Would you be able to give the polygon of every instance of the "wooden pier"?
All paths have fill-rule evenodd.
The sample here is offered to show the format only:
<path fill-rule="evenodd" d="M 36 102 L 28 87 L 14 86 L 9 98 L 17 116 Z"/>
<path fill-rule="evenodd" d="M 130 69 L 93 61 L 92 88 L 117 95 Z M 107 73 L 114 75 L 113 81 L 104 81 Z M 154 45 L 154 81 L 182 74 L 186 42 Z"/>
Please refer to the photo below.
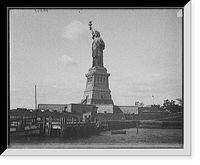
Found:
<path fill-rule="evenodd" d="M 60 137 L 75 138 L 88 136 L 95 135 L 99 135 L 101 130 L 97 123 L 91 122 L 92 123 L 88 122 L 67 122 L 66 118 L 65 117 L 59 118 L 53 118 L 49 117 L 51 118 L 45 118 L 41 119 L 44 121 L 40 124 L 40 135 L 44 137 Z"/>
<path fill-rule="evenodd" d="M 108 121 L 100 121 L 99 122 L 97 118 L 90 118 L 92 119 L 87 118 L 83 120 L 77 116 L 69 114 L 65 114 L 53 112 L 35 113 L 26 113 L 22 114 L 18 112 L 13 112 L 10 116 L 10 135 L 11 137 L 16 136 L 30 136 L 35 135 L 33 136 L 49 137 L 72 138 L 77 138 L 88 137 L 94 135 L 99 135 L 103 131 L 117 130 L 131 128 L 135 128 L 136 126 L 137 121 L 130 120 Z"/>
<path fill-rule="evenodd" d="M 81 122 L 72 118 L 70 122 L 67 117 L 54 118 L 52 117 L 43 117 L 39 118 L 35 117 L 18 117 L 20 116 L 13 118 L 10 120 L 10 136 L 28 136 L 35 135 L 43 137 L 62 137 L 73 138 L 84 137 L 94 135 L 99 135 L 101 130 L 100 125 L 98 122 L 92 122 L 88 121 L 84 122 Z"/>

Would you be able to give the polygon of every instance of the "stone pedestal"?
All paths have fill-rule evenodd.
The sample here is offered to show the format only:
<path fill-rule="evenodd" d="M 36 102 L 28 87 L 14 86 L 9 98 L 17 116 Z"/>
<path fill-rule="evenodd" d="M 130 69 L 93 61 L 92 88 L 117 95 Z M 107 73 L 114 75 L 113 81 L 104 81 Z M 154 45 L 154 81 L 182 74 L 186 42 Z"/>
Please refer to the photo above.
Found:
<path fill-rule="evenodd" d="M 113 101 L 111 97 L 111 92 L 109 88 L 109 78 L 110 74 L 108 72 L 107 74 L 107 69 L 103 67 L 93 67 L 91 68 L 90 68 L 88 73 L 85 75 L 87 79 L 86 86 L 86 88 L 84 92 L 83 98 L 81 102 L 81 103 L 88 104 L 113 104 Z"/>

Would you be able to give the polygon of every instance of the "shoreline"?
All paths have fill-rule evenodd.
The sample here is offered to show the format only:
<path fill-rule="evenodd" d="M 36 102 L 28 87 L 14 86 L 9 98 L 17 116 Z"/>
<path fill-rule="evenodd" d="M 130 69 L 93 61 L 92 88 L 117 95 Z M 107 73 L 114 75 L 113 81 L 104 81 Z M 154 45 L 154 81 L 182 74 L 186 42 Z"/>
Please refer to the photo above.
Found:
<path fill-rule="evenodd" d="M 80 149 L 98 149 L 109 148 L 107 149 L 116 148 L 128 148 L 132 149 L 137 148 L 137 149 L 142 148 L 179 148 L 177 149 L 183 148 L 182 129 L 158 129 L 140 128 L 137 135 L 136 128 L 132 128 L 128 129 L 121 129 L 126 130 L 126 134 L 122 134 L 112 135 L 110 131 L 106 131 L 101 133 L 101 135 L 97 135 L 84 138 L 76 139 L 59 138 L 37 137 L 19 137 L 11 138 L 9 148 L 14 149 Z"/>

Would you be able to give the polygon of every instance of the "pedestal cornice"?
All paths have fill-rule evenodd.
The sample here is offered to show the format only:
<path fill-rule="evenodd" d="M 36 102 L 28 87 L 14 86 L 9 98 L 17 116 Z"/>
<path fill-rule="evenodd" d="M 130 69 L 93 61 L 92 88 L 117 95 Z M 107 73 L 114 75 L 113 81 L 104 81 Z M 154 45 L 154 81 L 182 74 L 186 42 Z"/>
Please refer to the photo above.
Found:
<path fill-rule="evenodd" d="M 84 75 L 86 76 L 86 77 L 94 75 L 104 75 L 108 77 L 109 75 L 110 77 L 110 73 L 107 73 L 107 69 L 106 68 L 98 67 L 94 67 L 90 68 L 88 73 Z"/>

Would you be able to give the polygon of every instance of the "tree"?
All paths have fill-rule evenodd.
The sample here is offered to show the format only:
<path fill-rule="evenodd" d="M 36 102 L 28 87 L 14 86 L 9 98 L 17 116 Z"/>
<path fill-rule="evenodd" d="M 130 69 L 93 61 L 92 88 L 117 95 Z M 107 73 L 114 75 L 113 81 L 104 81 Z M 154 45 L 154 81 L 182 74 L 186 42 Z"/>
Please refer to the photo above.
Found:
<path fill-rule="evenodd" d="M 163 107 L 167 107 L 166 108 L 170 105 L 170 101 L 167 99 L 168 100 L 164 100 Z"/>
<path fill-rule="evenodd" d="M 177 100 L 179 105 L 182 106 L 183 106 L 183 103 L 182 98 L 178 98 L 175 100 Z"/>
<path fill-rule="evenodd" d="M 154 105 L 156 104 L 150 106 L 152 107 L 150 108 L 159 109 L 162 107 L 159 105 Z"/>
<path fill-rule="evenodd" d="M 173 100 L 169 101 L 168 99 L 166 100 L 164 100 L 163 107 L 164 109 L 168 110 L 172 113 L 182 112 L 183 110 L 182 106 L 178 105 L 180 104 L 174 104 L 177 103 Z"/>

